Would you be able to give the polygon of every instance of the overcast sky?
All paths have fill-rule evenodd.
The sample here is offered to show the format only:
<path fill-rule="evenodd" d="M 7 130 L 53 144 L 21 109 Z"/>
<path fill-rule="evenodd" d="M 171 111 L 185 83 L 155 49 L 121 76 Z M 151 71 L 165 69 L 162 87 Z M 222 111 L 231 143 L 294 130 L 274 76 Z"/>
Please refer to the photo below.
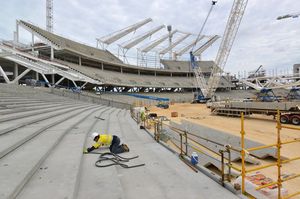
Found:
<path fill-rule="evenodd" d="M 174 28 L 193 33 L 198 33 L 211 4 L 211 0 L 100 0 L 54 0 L 54 32 L 64 36 L 90 45 L 95 46 L 95 39 L 149 17 L 153 19 L 155 25 L 164 24 L 171 24 Z M 246 71 L 255 70 L 259 65 L 263 65 L 267 70 L 277 70 L 278 73 L 282 73 L 288 69 L 292 69 L 292 65 L 296 63 L 300 63 L 300 18 L 288 19 L 277 21 L 276 18 L 281 15 L 300 12 L 300 1 L 290 0 L 249 0 L 247 8 L 233 47 L 225 68 L 225 70 L 236 74 L 240 71 L 248 70 Z M 1 0 L 0 3 L 1 10 L 0 15 L 0 39 L 5 39 L 10 40 L 14 37 L 12 33 L 15 29 L 15 19 L 21 19 L 32 22 L 44 28 L 46 25 L 46 17 L 45 0 Z M 217 34 L 222 36 L 233 1 L 234 0 L 219 0 L 213 11 L 211 16 L 204 30 L 204 34 L 210 35 Z M 203 55 L 203 60 L 214 60 L 221 40 L 218 41 L 208 50 Z"/>

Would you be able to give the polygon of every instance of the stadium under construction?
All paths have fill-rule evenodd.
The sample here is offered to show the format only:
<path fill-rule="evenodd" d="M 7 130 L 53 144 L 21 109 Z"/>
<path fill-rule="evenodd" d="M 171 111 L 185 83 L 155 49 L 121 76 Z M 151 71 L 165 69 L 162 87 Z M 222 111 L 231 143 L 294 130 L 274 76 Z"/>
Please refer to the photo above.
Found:
<path fill-rule="evenodd" d="M 223 35 L 204 35 L 203 31 L 218 1 L 213 1 L 199 33 L 191 33 L 185 30 L 174 29 L 175 26 L 156 25 L 148 27 L 152 23 L 157 23 L 150 18 L 144 19 L 117 31 L 96 39 L 96 47 L 78 42 L 53 32 L 53 0 L 47 0 L 47 29 L 35 24 L 21 19 L 16 19 L 16 28 L 13 34 L 13 40 L 0 39 L 0 198 L 93 198 L 97 197 L 110 198 L 299 198 L 300 176 L 299 163 L 300 131 L 300 64 L 293 64 L 293 74 L 269 75 L 262 66 L 242 78 L 225 72 L 225 66 L 247 6 L 248 0 L 234 0 Z M 121 155 L 111 154 L 112 158 L 103 159 L 103 155 L 111 149 L 102 146 L 93 153 L 83 153 L 83 149 L 92 144 L 92 132 L 116 135 L 129 146 L 130 151 Z M 203 60 L 201 55 L 218 40 L 222 40 L 215 60 Z M 22 40 L 24 31 L 31 35 L 31 41 Z M 294 14 L 279 16 L 278 20 L 299 16 Z M 110 50 L 112 45 L 118 46 L 115 50 Z"/>

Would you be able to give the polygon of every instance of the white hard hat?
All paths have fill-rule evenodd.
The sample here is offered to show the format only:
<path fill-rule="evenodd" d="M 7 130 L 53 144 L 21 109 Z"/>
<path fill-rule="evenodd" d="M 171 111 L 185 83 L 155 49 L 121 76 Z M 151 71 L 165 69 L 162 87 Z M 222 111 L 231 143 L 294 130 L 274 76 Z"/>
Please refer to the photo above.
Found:
<path fill-rule="evenodd" d="M 98 136 L 100 135 L 96 132 L 93 132 L 91 135 L 91 136 L 93 139 L 97 136 Z"/>

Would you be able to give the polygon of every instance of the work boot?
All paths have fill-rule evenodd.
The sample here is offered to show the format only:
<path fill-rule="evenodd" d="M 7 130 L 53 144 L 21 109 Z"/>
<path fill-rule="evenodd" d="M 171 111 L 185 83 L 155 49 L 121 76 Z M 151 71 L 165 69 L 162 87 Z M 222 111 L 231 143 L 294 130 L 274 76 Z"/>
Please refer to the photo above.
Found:
<path fill-rule="evenodd" d="M 129 152 L 129 148 L 126 144 L 122 144 L 122 148 L 123 148 L 125 152 Z"/>

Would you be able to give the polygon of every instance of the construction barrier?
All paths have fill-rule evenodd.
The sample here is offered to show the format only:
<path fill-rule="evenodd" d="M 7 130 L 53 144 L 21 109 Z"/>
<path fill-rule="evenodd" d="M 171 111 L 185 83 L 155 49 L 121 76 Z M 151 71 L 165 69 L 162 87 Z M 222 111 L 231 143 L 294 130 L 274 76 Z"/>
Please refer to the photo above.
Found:
<path fill-rule="evenodd" d="M 291 198 L 295 196 L 300 195 L 300 191 L 287 195 L 286 193 L 284 196 L 285 191 L 282 187 L 282 183 L 296 178 L 300 177 L 300 173 L 295 175 L 284 179 L 283 180 L 281 176 L 282 164 L 290 162 L 300 160 L 300 157 L 295 157 L 288 160 L 282 160 L 281 155 L 281 151 L 282 145 L 298 142 L 300 142 L 300 139 L 286 141 L 284 142 L 281 141 L 281 131 L 283 128 L 295 130 L 300 130 L 300 127 L 293 127 L 280 124 L 280 112 L 278 109 L 276 118 L 277 138 L 277 143 L 272 144 L 268 145 L 251 148 L 245 149 L 245 139 L 244 116 L 244 112 L 241 113 L 241 132 L 240 130 L 241 138 L 241 156 L 242 160 L 241 179 L 241 190 L 243 194 L 247 196 L 252 195 L 247 192 L 245 187 L 246 181 L 246 174 L 256 171 L 275 166 L 277 167 L 277 179 L 275 182 L 271 182 L 257 187 L 256 190 L 259 190 L 275 185 L 277 186 L 277 199 L 286 199 Z M 262 149 L 269 148 L 272 147 L 277 147 L 277 162 L 264 165 L 260 166 L 250 169 L 246 169 L 245 160 L 246 155 L 249 154 L 249 151 L 261 150 Z"/>

